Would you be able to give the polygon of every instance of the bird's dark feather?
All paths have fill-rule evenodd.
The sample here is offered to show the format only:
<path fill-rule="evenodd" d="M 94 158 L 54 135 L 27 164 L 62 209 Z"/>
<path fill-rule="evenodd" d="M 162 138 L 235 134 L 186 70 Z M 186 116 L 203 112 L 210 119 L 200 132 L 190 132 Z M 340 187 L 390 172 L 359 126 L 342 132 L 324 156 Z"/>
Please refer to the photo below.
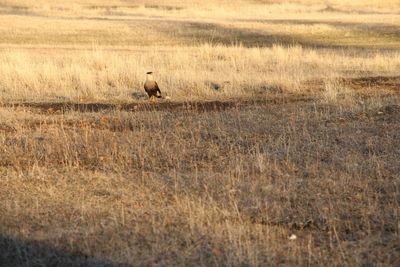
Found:
<path fill-rule="evenodd" d="M 161 91 L 157 83 L 158 82 L 152 81 L 146 81 L 144 85 L 144 88 L 147 93 L 149 97 L 150 98 L 154 96 L 154 97 L 161 98 Z"/>

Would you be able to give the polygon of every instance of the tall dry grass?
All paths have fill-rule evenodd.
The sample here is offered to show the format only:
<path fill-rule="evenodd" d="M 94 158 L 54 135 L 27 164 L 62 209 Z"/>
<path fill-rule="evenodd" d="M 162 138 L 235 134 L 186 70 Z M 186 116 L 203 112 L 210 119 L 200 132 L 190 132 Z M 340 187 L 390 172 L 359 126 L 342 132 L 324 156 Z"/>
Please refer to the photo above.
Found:
<path fill-rule="evenodd" d="M 132 92 L 143 90 L 142 85 L 147 71 L 153 70 L 162 90 L 175 99 L 201 99 L 251 96 L 271 93 L 288 92 L 300 92 L 305 89 L 303 83 L 310 80 L 331 79 L 337 77 L 353 77 L 377 75 L 393 76 L 400 72 L 400 53 L 396 52 L 381 53 L 377 52 L 356 54 L 351 52 L 328 50 L 317 51 L 296 46 L 292 47 L 273 46 L 272 48 L 254 48 L 203 45 L 195 48 L 157 47 L 151 49 L 129 48 L 124 51 L 110 51 L 98 48 L 86 51 L 65 51 L 62 55 L 57 52 L 14 50 L 0 52 L 0 84 L 2 101 L 80 100 L 95 101 L 126 101 Z"/>
<path fill-rule="evenodd" d="M 397 0 L 333 1 L 296 0 L 288 2 L 276 0 L 256 1 L 162 1 L 156 0 L 122 1 L 117 0 L 25 1 L 0 0 L 0 266 L 151 266 L 155 265 L 238 266 L 292 265 L 297 266 L 396 266 L 399 261 L 399 152 L 400 112 L 398 91 L 400 64 Z M 173 100 L 150 103 L 135 98 L 143 89 L 144 73 L 153 70 L 160 87 Z"/>
<path fill-rule="evenodd" d="M 284 2 L 280 1 L 254 2 L 241 1 L 229 4 L 218 1 L 204 2 L 183 1 L 171 2 L 150 1 L 124 2 L 119 1 L 105 2 L 96 0 L 87 2 L 79 1 L 41 1 L 33 3 L 28 1 L 2 1 L 0 20 L 0 100 L 5 101 L 65 101 L 126 101 L 132 92 L 141 90 L 145 72 L 153 70 L 162 89 L 175 99 L 200 99 L 253 96 L 281 92 L 304 92 L 303 82 L 311 80 L 349 77 L 385 75 L 393 76 L 399 73 L 399 15 L 392 12 L 353 12 L 331 9 L 324 11 L 327 3 L 315 1 Z M 384 6 L 369 0 L 368 5 L 378 8 Z M 341 5 L 353 6 L 357 3 L 341 1 Z M 397 3 L 388 1 L 386 7 L 391 7 Z M 334 1 L 327 4 L 340 5 Z"/>

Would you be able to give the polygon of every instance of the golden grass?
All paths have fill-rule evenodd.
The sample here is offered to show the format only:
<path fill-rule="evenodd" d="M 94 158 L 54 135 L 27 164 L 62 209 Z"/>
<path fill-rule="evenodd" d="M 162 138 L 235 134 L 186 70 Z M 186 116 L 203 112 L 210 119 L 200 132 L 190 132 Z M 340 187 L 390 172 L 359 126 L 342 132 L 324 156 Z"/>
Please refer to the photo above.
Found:
<path fill-rule="evenodd" d="M 154 70 L 160 86 L 165 93 L 175 99 L 202 99 L 251 96 L 280 92 L 305 92 L 304 82 L 312 80 L 339 77 L 353 77 L 377 75 L 395 76 L 400 72 L 400 54 L 396 52 L 382 53 L 376 52 L 357 55 L 351 52 L 338 54 L 331 50 L 317 51 L 310 49 L 304 49 L 298 46 L 290 47 L 273 46 L 272 48 L 252 48 L 203 45 L 198 47 L 181 49 L 174 47 L 154 47 L 150 50 L 133 47 L 126 47 L 121 51 L 111 51 L 97 48 L 87 51 L 72 51 L 64 50 L 63 55 L 43 49 L 37 50 L 7 50 L 0 52 L 0 82 L 2 89 L 1 101 L 58 101 L 62 100 L 109 101 L 126 101 L 130 99 L 133 92 L 143 91 L 142 86 L 147 71 Z"/>
<path fill-rule="evenodd" d="M 0 18 L 0 56 L 3 63 L 0 67 L 0 79 L 3 92 L 0 97 L 4 101 L 35 100 L 126 101 L 132 91 L 141 90 L 144 73 L 153 69 L 163 89 L 173 98 L 217 98 L 249 96 L 272 91 L 294 92 L 303 90 L 302 83 L 307 80 L 347 76 L 396 75 L 399 71 L 400 23 L 399 14 L 378 12 L 354 14 L 338 10 L 326 10 L 315 2 L 287 3 L 254 4 L 239 2 L 234 5 L 224 5 L 217 1 L 207 6 L 198 3 L 192 6 L 187 4 L 193 2 L 169 3 L 168 8 L 156 2 L 123 3 L 119 1 L 105 3 L 100 1 L 84 2 L 80 1 L 40 3 L 4 1 Z"/>
<path fill-rule="evenodd" d="M 399 146 L 400 22 L 397 1 L 319 1 L 315 0 L 203 1 L 116 0 L 26 1 L 0 0 L 0 266 L 130 266 L 168 265 L 231 266 L 299 265 L 356 266 L 395 266 L 399 261 Z M 153 70 L 163 93 L 173 98 L 153 103 L 141 98 L 145 73 Z"/>

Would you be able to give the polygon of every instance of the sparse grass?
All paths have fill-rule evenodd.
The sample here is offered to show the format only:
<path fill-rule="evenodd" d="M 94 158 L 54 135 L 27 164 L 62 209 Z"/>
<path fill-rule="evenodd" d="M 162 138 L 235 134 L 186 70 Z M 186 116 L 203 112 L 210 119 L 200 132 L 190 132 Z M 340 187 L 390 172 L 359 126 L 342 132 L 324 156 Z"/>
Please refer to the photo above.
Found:
<path fill-rule="evenodd" d="M 354 91 L 352 90 L 344 84 L 337 80 L 332 80 L 330 81 L 326 81 L 324 85 L 323 97 L 321 98 L 327 103 L 345 105 L 353 106 L 354 104 L 355 99 L 354 95 Z"/>
<path fill-rule="evenodd" d="M 395 265 L 399 259 L 396 250 L 398 243 L 398 215 L 399 151 L 393 148 L 398 147 L 399 113 L 386 112 L 385 108 L 397 102 L 399 98 L 391 98 L 370 109 L 365 109 L 363 104 L 347 106 L 309 103 L 251 106 L 246 108 L 199 113 L 194 110 L 131 113 L 114 111 L 103 113 L 80 113 L 68 112 L 63 115 L 32 114 L 22 110 L 2 110 L 4 117 L 17 114 L 12 124 L 14 131 L 2 131 L 0 138 L 2 144 L 1 159 L 1 234 L 29 240 L 40 240 L 56 249 L 73 253 L 77 251 L 107 262 L 128 262 L 134 265 L 158 264 L 201 265 L 227 264 L 238 265 L 314 264 L 343 265 L 382 264 Z M 294 241 L 287 240 L 292 233 L 299 238 Z M 21 249 L 31 251 L 22 244 Z"/>
<path fill-rule="evenodd" d="M 395 266 L 399 264 L 400 164 L 400 97 L 400 43 L 398 1 L 338 1 L 294 0 L 289 2 L 276 0 L 256 1 L 174 1 L 144 0 L 139 1 L 61 0 L 20 1 L 0 0 L 0 266 L 176 266 L 274 266 L 278 265 L 305 266 Z M 153 103 L 135 99 L 131 93 L 143 92 L 144 73 L 152 69 L 161 88 L 172 100 Z M 298 239 L 288 240 L 293 233 Z"/>

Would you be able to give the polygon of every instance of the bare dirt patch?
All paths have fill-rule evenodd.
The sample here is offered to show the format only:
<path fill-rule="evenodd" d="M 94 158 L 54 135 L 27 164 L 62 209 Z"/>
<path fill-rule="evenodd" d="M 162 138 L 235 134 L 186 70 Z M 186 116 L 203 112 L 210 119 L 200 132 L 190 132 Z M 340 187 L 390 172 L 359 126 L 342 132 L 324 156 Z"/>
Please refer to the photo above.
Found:
<path fill-rule="evenodd" d="M 353 89 L 358 89 L 360 90 L 370 88 L 372 87 L 377 90 L 383 89 L 392 91 L 398 93 L 400 93 L 400 76 L 371 76 L 369 77 L 349 78 L 345 78 L 339 79 L 343 82 L 350 85 Z"/>
<path fill-rule="evenodd" d="M 374 92 L 374 95 L 394 94 L 396 95 L 400 93 L 400 76 L 364 76 L 362 77 L 339 77 L 328 79 L 317 79 L 311 80 L 304 82 L 305 89 L 310 92 L 321 91 L 325 90 L 326 82 L 334 82 L 339 86 L 343 86 L 351 90 L 360 95 L 367 96 Z"/>
<path fill-rule="evenodd" d="M 3 105 L 3 107 L 26 107 L 44 113 L 50 113 L 71 111 L 86 112 L 97 112 L 109 110 L 114 110 L 135 112 L 146 111 L 171 111 L 190 110 L 198 112 L 221 111 L 228 109 L 245 107 L 253 105 L 274 104 L 296 102 L 303 102 L 311 100 L 312 98 L 304 96 L 279 96 L 281 97 L 276 97 L 261 99 L 245 99 L 221 100 L 199 101 L 182 101 L 178 102 L 166 101 L 161 100 L 157 102 L 152 102 L 148 101 L 139 103 L 117 104 L 103 103 L 75 103 L 71 102 L 53 103 L 43 103 L 31 102 L 8 104 Z"/>

